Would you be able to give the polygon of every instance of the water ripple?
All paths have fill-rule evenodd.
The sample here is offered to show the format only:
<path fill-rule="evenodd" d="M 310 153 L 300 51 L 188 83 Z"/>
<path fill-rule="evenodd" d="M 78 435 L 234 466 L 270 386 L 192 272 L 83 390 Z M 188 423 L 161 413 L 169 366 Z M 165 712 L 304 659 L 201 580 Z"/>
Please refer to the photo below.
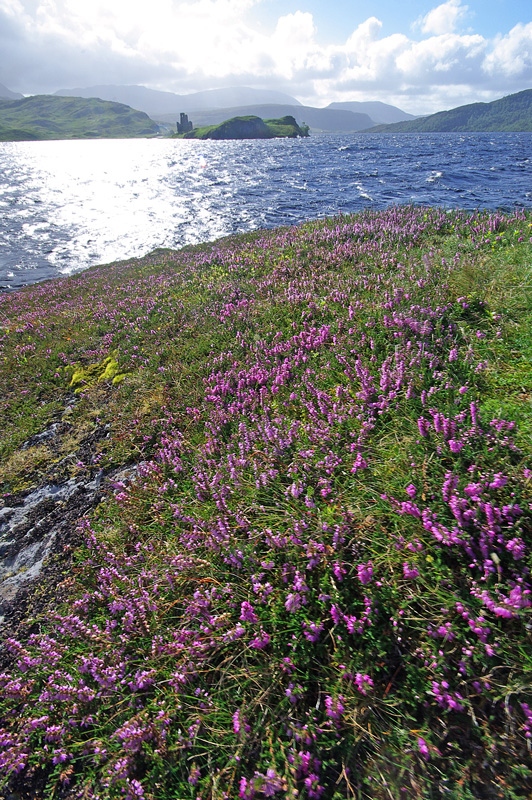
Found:
<path fill-rule="evenodd" d="M 474 134 L 325 135 L 296 140 L 228 142 L 172 140 L 113 140 L 0 143 L 0 288 L 11 289 L 59 275 L 71 274 L 98 263 L 142 255 L 158 247 L 179 247 L 258 228 L 288 224 L 332 214 L 405 203 L 428 204 L 469 208 L 510 208 L 531 205 L 532 163 L 530 157 L 532 133 Z"/>

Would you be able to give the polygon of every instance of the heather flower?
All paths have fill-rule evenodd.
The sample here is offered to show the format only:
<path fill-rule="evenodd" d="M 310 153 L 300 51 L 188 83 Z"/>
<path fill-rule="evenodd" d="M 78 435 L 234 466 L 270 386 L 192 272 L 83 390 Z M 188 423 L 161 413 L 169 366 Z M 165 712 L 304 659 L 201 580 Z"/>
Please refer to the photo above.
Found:
<path fill-rule="evenodd" d="M 518 537 L 514 537 L 505 544 L 506 549 L 510 552 L 515 560 L 519 560 L 523 558 L 526 554 L 527 550 L 526 546 L 523 540 Z"/>
<path fill-rule="evenodd" d="M 296 570 L 294 577 L 293 584 L 294 589 L 298 592 L 308 592 L 308 587 L 306 583 L 299 570 Z"/>
<path fill-rule="evenodd" d="M 296 592 L 288 594 L 285 603 L 285 608 L 291 613 L 292 613 L 301 607 L 302 602 L 301 595 Z"/>
<path fill-rule="evenodd" d="M 403 573 L 405 578 L 413 580 L 419 576 L 419 572 L 416 567 L 411 567 L 407 562 L 403 562 Z"/>
<path fill-rule="evenodd" d="M 352 473 L 356 474 L 358 471 L 368 469 L 368 463 L 366 459 L 362 456 L 360 452 L 358 452 L 356 457 L 351 470 Z"/>
<path fill-rule="evenodd" d="M 299 699 L 303 696 L 303 688 L 301 685 L 297 685 L 291 682 L 288 687 L 285 691 L 287 697 L 292 704 L 296 704 Z"/>
<path fill-rule="evenodd" d="M 368 584 L 372 581 L 373 575 L 373 570 L 371 560 L 366 563 L 362 563 L 357 566 L 357 573 L 359 581 L 364 585 Z"/>
<path fill-rule="evenodd" d="M 492 489 L 499 488 L 503 488 L 507 484 L 508 478 L 501 473 L 496 473 L 493 477 L 489 484 L 489 488 Z"/>
<path fill-rule="evenodd" d="M 248 601 L 241 602 L 241 613 L 239 619 L 242 621 L 247 621 L 253 623 L 257 623 L 258 619 L 251 605 Z"/>
<path fill-rule="evenodd" d="M 420 435 L 423 437 L 427 437 L 429 432 L 429 428 L 430 424 L 424 417 L 419 417 L 417 423 Z"/>
<path fill-rule="evenodd" d="M 250 646 L 257 650 L 261 650 L 265 648 L 269 645 L 271 636 L 265 631 L 261 628 L 258 636 L 250 641 Z"/>
<path fill-rule="evenodd" d="M 336 720 L 340 720 L 345 709 L 343 703 L 344 698 L 341 694 L 335 699 L 328 695 L 325 698 L 326 715 L 330 718 Z"/>
<path fill-rule="evenodd" d="M 239 793 L 238 797 L 244 800 L 250 800 L 254 797 L 254 793 L 253 789 L 249 786 L 248 781 L 245 777 L 241 777 L 239 784 Z"/>
<path fill-rule="evenodd" d="M 197 765 L 193 763 L 190 769 L 188 781 L 192 786 L 196 786 L 201 776 L 201 772 Z"/>
<path fill-rule="evenodd" d="M 462 450 L 464 446 L 464 442 L 454 439 L 449 439 L 448 441 L 449 449 L 454 453 L 458 453 Z"/>
<path fill-rule="evenodd" d="M 356 673 L 354 680 L 355 685 L 358 690 L 361 694 L 366 695 L 368 691 L 372 689 L 374 685 L 373 681 L 368 674 Z"/>
<path fill-rule="evenodd" d="M 285 781 L 278 776 L 275 770 L 271 767 L 266 770 L 266 775 L 256 771 L 252 780 L 248 782 L 245 778 L 241 778 L 239 797 L 248 800 L 254 797 L 257 791 L 263 796 L 268 797 L 272 797 L 279 792 L 285 790 Z"/>
<path fill-rule="evenodd" d="M 235 711 L 232 718 L 233 722 L 233 727 L 235 734 L 239 735 L 241 727 L 240 722 L 240 711 L 238 710 L 236 711 Z"/>
<path fill-rule="evenodd" d="M 325 791 L 324 787 L 319 784 L 319 775 L 312 773 L 305 779 L 304 784 L 307 789 L 308 793 L 309 800 L 319 800 L 322 796 L 323 792 Z"/>
<path fill-rule="evenodd" d="M 310 642 L 314 643 L 318 641 L 322 632 L 324 628 L 323 623 L 316 623 L 304 621 L 302 624 L 304 636 Z"/>
<path fill-rule="evenodd" d="M 418 737 L 417 742 L 419 751 L 423 757 L 423 758 L 427 760 L 430 756 L 429 750 L 428 746 L 426 742 L 422 737 Z"/>
<path fill-rule="evenodd" d="M 527 703 L 520 702 L 520 706 L 525 716 L 525 721 L 523 725 L 523 728 L 525 732 L 525 737 L 530 740 L 532 737 L 532 710 Z"/>
<path fill-rule="evenodd" d="M 337 580 L 341 582 L 346 574 L 346 570 L 342 562 L 337 561 L 332 565 L 333 572 Z"/>
<path fill-rule="evenodd" d="M 282 670 L 288 674 L 291 674 L 294 670 L 294 664 L 293 662 L 290 658 L 286 657 L 284 658 L 283 658 L 281 662 L 281 666 Z"/>
<path fill-rule="evenodd" d="M 137 800 L 137 798 L 143 798 L 145 795 L 144 790 L 140 782 L 134 779 L 132 779 L 127 781 L 127 789 L 126 800 Z"/>

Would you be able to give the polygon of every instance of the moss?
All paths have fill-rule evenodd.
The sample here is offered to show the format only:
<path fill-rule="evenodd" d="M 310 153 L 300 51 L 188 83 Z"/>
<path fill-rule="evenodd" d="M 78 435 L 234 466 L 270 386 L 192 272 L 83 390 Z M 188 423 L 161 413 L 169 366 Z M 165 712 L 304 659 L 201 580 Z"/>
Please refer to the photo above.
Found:
<path fill-rule="evenodd" d="M 84 366 L 77 364 L 69 384 L 69 388 L 74 389 L 76 395 L 88 388 L 102 381 L 111 381 L 115 385 L 121 383 L 125 378 L 127 373 L 120 370 L 116 357 L 116 351 L 110 356 L 106 357 L 102 361 Z"/>

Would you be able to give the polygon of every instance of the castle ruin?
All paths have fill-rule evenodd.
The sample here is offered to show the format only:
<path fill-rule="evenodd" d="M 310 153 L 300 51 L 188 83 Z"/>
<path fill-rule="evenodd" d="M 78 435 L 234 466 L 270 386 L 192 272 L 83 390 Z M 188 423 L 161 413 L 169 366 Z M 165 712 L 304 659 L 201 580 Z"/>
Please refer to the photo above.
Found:
<path fill-rule="evenodd" d="M 180 121 L 176 122 L 177 134 L 183 134 L 189 132 L 193 130 L 193 125 L 191 121 L 190 122 L 186 113 L 180 112 Z"/>

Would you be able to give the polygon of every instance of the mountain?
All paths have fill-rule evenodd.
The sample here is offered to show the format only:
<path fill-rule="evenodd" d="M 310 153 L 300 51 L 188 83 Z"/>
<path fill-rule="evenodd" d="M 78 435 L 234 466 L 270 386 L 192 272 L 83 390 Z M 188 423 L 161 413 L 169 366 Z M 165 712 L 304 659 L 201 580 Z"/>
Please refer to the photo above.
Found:
<path fill-rule="evenodd" d="M 0 100 L 0 140 L 8 141 L 15 140 L 97 138 L 124 138 L 153 136 L 159 134 L 159 126 L 144 113 L 132 109 L 126 105 L 104 101 L 98 99 L 66 98 L 44 95 L 38 95 L 16 100 Z"/>
<path fill-rule="evenodd" d="M 532 131 L 532 88 L 518 93 L 510 95 L 489 103 L 477 103 L 461 106 L 451 110 L 441 112 L 425 117 L 389 125 L 373 127 L 370 132 L 477 132 Z"/>
<path fill-rule="evenodd" d="M 407 113 L 396 107 L 379 101 L 348 101 L 344 102 L 332 102 L 325 108 L 339 110 L 344 110 L 366 114 L 377 124 L 386 124 L 415 119 L 415 116 Z"/>
<path fill-rule="evenodd" d="M 257 116 L 248 115 L 229 119 L 218 125 L 214 125 L 198 128 L 183 134 L 183 138 L 224 140 L 233 139 L 262 139 L 308 137 L 308 129 L 301 128 L 296 122 L 293 116 L 288 116 L 278 119 L 262 119 Z"/>
<path fill-rule="evenodd" d="M 14 92 L 10 90 L 4 85 L 0 83 L 0 99 L 7 99 L 14 100 L 23 98 L 22 94 Z"/>
<path fill-rule="evenodd" d="M 300 105 L 263 104 L 265 105 L 253 105 L 194 112 L 191 116 L 191 120 L 196 127 L 200 127 L 219 124 L 231 117 L 251 115 L 266 119 L 279 118 L 287 116 L 293 116 L 299 125 L 307 124 L 313 132 L 354 132 L 370 127 L 374 122 L 367 114 L 355 113 L 350 111 L 316 108 Z M 169 124 L 175 130 L 176 115 L 163 114 L 155 117 L 158 122 Z"/>
<path fill-rule="evenodd" d="M 154 90 L 141 86 L 100 85 L 92 87 L 58 90 L 55 96 L 94 98 L 123 103 L 146 113 L 152 117 L 167 114 L 175 115 L 181 112 L 192 113 L 200 110 L 270 103 L 300 105 L 298 100 L 282 92 L 244 87 L 234 87 L 208 90 L 184 95 Z"/>

